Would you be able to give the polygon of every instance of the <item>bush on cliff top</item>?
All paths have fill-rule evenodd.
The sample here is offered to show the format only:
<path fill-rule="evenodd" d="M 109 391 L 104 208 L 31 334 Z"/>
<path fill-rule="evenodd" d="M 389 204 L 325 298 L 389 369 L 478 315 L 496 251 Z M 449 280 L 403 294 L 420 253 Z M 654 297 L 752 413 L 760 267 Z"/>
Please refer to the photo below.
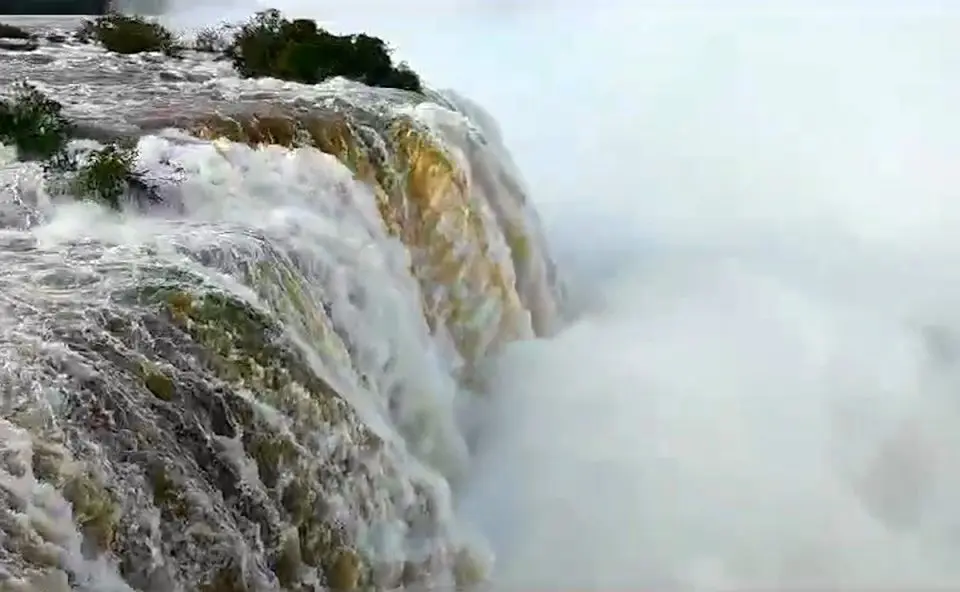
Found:
<path fill-rule="evenodd" d="M 74 154 L 67 149 L 75 127 L 62 113 L 62 105 L 28 84 L 20 83 L 15 86 L 13 96 L 7 100 L 0 100 L 0 143 L 15 146 L 20 161 L 39 161 L 47 173 L 65 178 L 67 189 L 80 199 L 90 199 L 119 210 L 123 195 L 131 193 L 152 202 L 159 201 L 158 193 L 135 168 L 136 149 L 112 144 L 90 153 L 82 164 L 78 164 Z"/>
<path fill-rule="evenodd" d="M 79 40 L 87 42 L 94 40 L 99 42 L 109 51 L 122 54 L 134 54 L 148 52 L 160 52 L 170 56 L 178 56 L 182 48 L 177 42 L 175 35 L 158 23 L 149 21 L 142 17 L 112 13 L 84 23 L 76 34 Z"/>
<path fill-rule="evenodd" d="M 246 77 L 272 77 L 314 85 L 331 77 L 341 76 L 372 86 L 389 87 L 421 92 L 422 86 L 419 77 L 404 64 L 394 65 L 387 44 L 381 39 L 363 34 L 341 36 L 332 34 L 318 27 L 314 21 L 305 19 L 286 20 L 278 10 L 268 10 L 258 13 L 238 31 L 227 51 L 237 72 Z"/>
<path fill-rule="evenodd" d="M 382 39 L 361 33 L 352 35 L 335 35 L 318 27 L 315 21 L 307 19 L 287 20 L 278 10 L 270 9 L 258 13 L 241 27 L 231 39 L 225 40 L 216 29 L 201 29 L 193 45 L 197 51 L 221 53 L 231 60 L 235 70 L 242 76 L 248 78 L 271 77 L 313 85 L 338 75 L 371 86 L 386 87 L 422 92 L 420 77 L 404 63 L 394 65 L 389 47 Z M 75 36 L 83 42 L 97 41 L 110 51 L 123 54 L 159 52 L 172 56 L 179 56 L 183 48 L 173 33 L 159 24 L 140 17 L 112 13 L 84 23 Z"/>
<path fill-rule="evenodd" d="M 30 33 L 23 29 L 15 26 L 3 23 L 0 23 L 0 39 L 30 39 L 33 37 Z"/>

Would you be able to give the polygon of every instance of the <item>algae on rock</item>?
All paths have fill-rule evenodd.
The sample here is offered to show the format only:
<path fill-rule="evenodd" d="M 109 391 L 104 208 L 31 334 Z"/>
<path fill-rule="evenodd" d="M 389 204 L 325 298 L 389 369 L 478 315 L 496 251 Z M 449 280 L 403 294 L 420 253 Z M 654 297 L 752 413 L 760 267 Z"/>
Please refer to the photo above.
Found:
<path fill-rule="evenodd" d="M 538 304 L 530 301 L 528 292 L 519 290 L 514 265 L 527 261 L 533 254 L 526 226 L 515 218 L 501 227 L 475 180 L 451 155 L 440 138 L 422 124 L 408 116 L 368 110 L 352 104 L 336 103 L 332 109 L 309 111 L 279 108 L 200 117 L 185 123 L 194 135 L 208 139 L 224 138 L 253 145 L 274 144 L 290 147 L 312 146 L 337 158 L 373 191 L 385 231 L 401 240 L 412 256 L 410 271 L 420 283 L 423 311 L 430 328 L 443 341 L 449 336 L 464 366 L 462 376 L 468 376 L 473 365 L 510 341 L 534 335 L 529 315 Z M 501 200 L 514 201 L 517 209 L 525 206 L 525 195 L 514 185 L 515 195 L 499 196 Z M 495 240 L 512 256 L 506 260 L 494 254 Z"/>

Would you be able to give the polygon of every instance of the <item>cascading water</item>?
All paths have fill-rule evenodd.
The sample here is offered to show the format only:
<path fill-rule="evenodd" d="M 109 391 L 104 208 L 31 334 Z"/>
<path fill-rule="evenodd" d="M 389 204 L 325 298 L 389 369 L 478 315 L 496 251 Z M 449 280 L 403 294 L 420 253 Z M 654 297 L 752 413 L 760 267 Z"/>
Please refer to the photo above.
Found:
<path fill-rule="evenodd" d="M 36 51 L 4 54 L 0 77 L 25 78 L 61 104 L 87 139 L 74 142 L 77 150 L 107 139 L 132 138 L 138 145 L 138 167 L 156 180 L 164 205 L 113 212 L 59 193 L 38 164 L 17 162 L 13 149 L 4 147 L 0 179 L 3 209 L 0 344 L 0 586 L 12 590 L 126 592 L 355 589 L 477 584 L 490 567 L 485 545 L 456 514 L 451 489 L 463 485 L 469 454 L 458 414 L 476 395 L 465 387 L 481 384 L 476 365 L 509 341 L 547 333 L 556 317 L 557 293 L 535 214 L 490 122 L 470 120 L 477 107 L 456 95 L 423 97 L 336 80 L 314 87 L 234 77 L 228 64 L 191 52 L 178 62 L 156 56 L 122 56 L 70 41 L 44 40 Z"/>
<path fill-rule="evenodd" d="M 81 380 L 85 414 L 71 417 L 97 436 L 39 438 L 53 414 L 4 414 L 5 486 L 4 543 L 1 560 L 34 575 L 40 590 L 69 579 L 82 590 L 165 590 L 213 573 L 227 590 L 238 563 L 249 585 L 267 588 L 290 569 L 294 521 L 301 563 L 323 548 L 315 578 L 351 578 L 359 556 L 377 565 L 383 582 L 436 582 L 482 568 L 484 546 L 466 527 L 477 526 L 497 556 L 491 579 L 501 587 L 709 590 L 741 588 L 952 588 L 960 583 L 957 328 L 957 179 L 956 23 L 931 5 L 831 12 L 782 2 L 759 13 L 684 5 L 684 11 L 614 0 L 595 10 L 574 6 L 504 22 L 445 16 L 432 42 L 423 27 L 443 10 L 434 5 L 368 15 L 419 69 L 491 107 L 534 192 L 548 234 L 568 275 L 577 319 L 554 339 L 505 342 L 551 332 L 558 300 L 535 223 L 526 220 L 527 242 L 508 231 L 501 214 L 487 256 L 512 263 L 521 303 L 497 338 L 483 297 L 470 309 L 489 331 L 448 337 L 422 316 L 429 256 L 406 273 L 416 236 L 392 241 L 381 227 L 376 199 L 335 162 L 315 153 L 146 134 L 140 148 L 148 165 L 171 159 L 186 167 L 185 220 L 130 214 L 121 221 L 91 206 L 9 203 L 3 218 L 31 228 L 8 232 L 3 294 L 11 311 L 3 348 L 14 377 L 28 409 L 62 410 Z M 119 62 L 79 50 L 59 53 L 48 80 L 75 115 L 94 115 L 88 82 L 52 80 L 96 63 L 123 80 L 134 70 L 194 92 L 186 102 L 164 93 L 144 122 L 166 121 L 198 102 L 349 96 L 350 85 L 312 89 L 270 82 L 240 83 L 211 63 Z M 328 413 L 298 399 L 231 398 L 208 385 L 246 368 L 197 366 L 196 340 L 208 338 L 221 358 L 217 318 L 239 321 L 239 342 L 273 330 L 299 341 L 257 365 L 256 377 L 283 365 L 302 378 L 313 373 L 351 402 L 333 415 L 355 417 L 331 431 Z M 523 194 L 486 118 L 461 98 L 450 95 L 416 111 L 474 181 L 498 179 L 505 196 Z M 291 452 L 272 441 L 288 433 L 300 446 L 294 466 L 326 471 L 315 482 L 338 485 L 302 498 L 331 500 L 346 520 L 343 533 L 310 520 L 328 509 L 269 502 L 274 480 L 288 486 Z M 173 433 L 194 458 L 228 459 L 243 482 L 264 484 L 244 496 L 225 496 L 190 463 L 170 463 Z M 130 351 L 145 352 L 178 384 L 172 403 L 142 389 L 155 367 L 123 362 Z M 246 438 L 213 430 L 214 454 L 203 458 L 193 417 L 214 426 L 225 416 L 240 418 Z M 99 400 L 129 411 L 121 419 L 159 450 L 125 445 Z M 482 128 L 486 159 L 465 150 L 458 110 Z M 120 525 L 96 489 L 103 482 L 128 485 Z M 31 169 L 5 168 L 20 196 L 34 196 Z M 346 8 L 293 6 L 287 12 L 336 19 Z M 95 545 L 116 540 L 135 566 L 118 564 Z M 50 467 L 99 467 L 105 474 L 66 473 L 50 488 Z M 114 98 L 135 112 L 146 82 Z M 169 309 L 158 327 L 148 300 L 159 295 Z M 354 109 L 384 104 L 386 96 L 355 97 Z M 370 432 L 387 444 L 369 456 L 363 444 Z M 166 499 L 164 471 L 174 467 L 177 489 Z M 334 453 L 310 438 L 333 433 Z M 138 451 L 130 460 L 109 457 L 115 448 Z M 348 468 L 331 476 L 329 458 Z"/>

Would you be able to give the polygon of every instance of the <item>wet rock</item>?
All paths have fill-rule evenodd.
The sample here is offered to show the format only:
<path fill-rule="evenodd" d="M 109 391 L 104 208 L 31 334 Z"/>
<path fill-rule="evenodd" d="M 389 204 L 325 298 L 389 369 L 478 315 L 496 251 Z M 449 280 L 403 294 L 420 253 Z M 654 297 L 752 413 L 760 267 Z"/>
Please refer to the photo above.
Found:
<path fill-rule="evenodd" d="M 28 52 L 37 50 L 39 48 L 39 44 L 35 41 L 31 39 L 26 39 L 22 40 L 18 39 L 0 39 L 0 50 L 20 52 Z"/>

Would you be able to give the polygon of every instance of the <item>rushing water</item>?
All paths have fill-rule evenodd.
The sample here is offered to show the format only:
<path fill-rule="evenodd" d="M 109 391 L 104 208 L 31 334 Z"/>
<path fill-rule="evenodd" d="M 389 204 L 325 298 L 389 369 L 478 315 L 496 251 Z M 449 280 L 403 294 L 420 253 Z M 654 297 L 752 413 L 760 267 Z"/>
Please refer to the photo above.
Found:
<path fill-rule="evenodd" d="M 370 29 L 398 44 L 398 52 L 436 83 L 461 89 L 494 112 L 530 186 L 580 316 L 555 338 L 517 343 L 484 368 L 491 406 L 469 408 L 477 446 L 456 492 L 459 518 L 480 528 L 498 557 L 493 579 L 501 585 L 561 588 L 638 587 L 686 590 L 749 588 L 952 588 L 960 584 L 960 418 L 957 332 L 960 328 L 956 188 L 960 150 L 956 67 L 960 60 L 960 19 L 929 1 L 816 10 L 795 3 L 722 11 L 685 4 L 683 10 L 617 1 L 598 8 L 571 5 L 479 15 L 465 4 L 410 5 L 401 10 L 309 6 L 289 0 L 279 8 Z M 141 78 L 192 88 L 198 97 L 252 98 L 255 92 L 301 94 L 309 90 L 270 82 L 240 84 L 217 64 L 197 61 L 178 75 L 161 74 L 168 64 L 144 62 Z M 43 236 L 62 236 L 97 219 L 81 207 Z M 136 106 L 137 84 L 117 91 L 117 105 Z M 101 118 L 104 111 L 77 97 L 75 112 Z M 103 56 L 80 48 L 68 59 L 95 62 Z M 184 23 L 198 14 L 179 6 L 170 19 Z M 82 76 L 43 64 L 51 77 Z"/>
<path fill-rule="evenodd" d="M 272 80 L 240 80 L 225 63 L 191 51 L 180 61 L 154 55 L 120 56 L 78 42 L 41 36 L 38 50 L 3 52 L 0 78 L 25 79 L 62 104 L 82 135 L 73 149 L 118 137 L 137 141 L 137 167 L 155 181 L 170 207 L 114 212 L 58 194 L 36 163 L 19 163 L 8 146 L 0 154 L 2 209 L 0 296 L 0 382 L 2 397 L 0 489 L 0 585 L 28 580 L 32 590 L 126 591 L 319 589 L 326 587 L 430 585 L 476 580 L 487 570 L 486 546 L 455 513 L 451 490 L 462 484 L 470 463 L 464 411 L 477 395 L 460 388 L 496 343 L 545 332 L 555 318 L 554 283 L 537 224 L 493 121 L 461 96 L 432 94 L 429 101 L 341 81 L 311 87 Z M 343 120 L 376 166 L 382 193 L 360 183 L 340 159 L 312 148 L 263 147 L 192 137 L 178 130 L 213 115 L 229 118 L 248 111 L 312 122 L 335 143 Z M 73 22 L 20 19 L 41 34 L 69 27 Z"/>

